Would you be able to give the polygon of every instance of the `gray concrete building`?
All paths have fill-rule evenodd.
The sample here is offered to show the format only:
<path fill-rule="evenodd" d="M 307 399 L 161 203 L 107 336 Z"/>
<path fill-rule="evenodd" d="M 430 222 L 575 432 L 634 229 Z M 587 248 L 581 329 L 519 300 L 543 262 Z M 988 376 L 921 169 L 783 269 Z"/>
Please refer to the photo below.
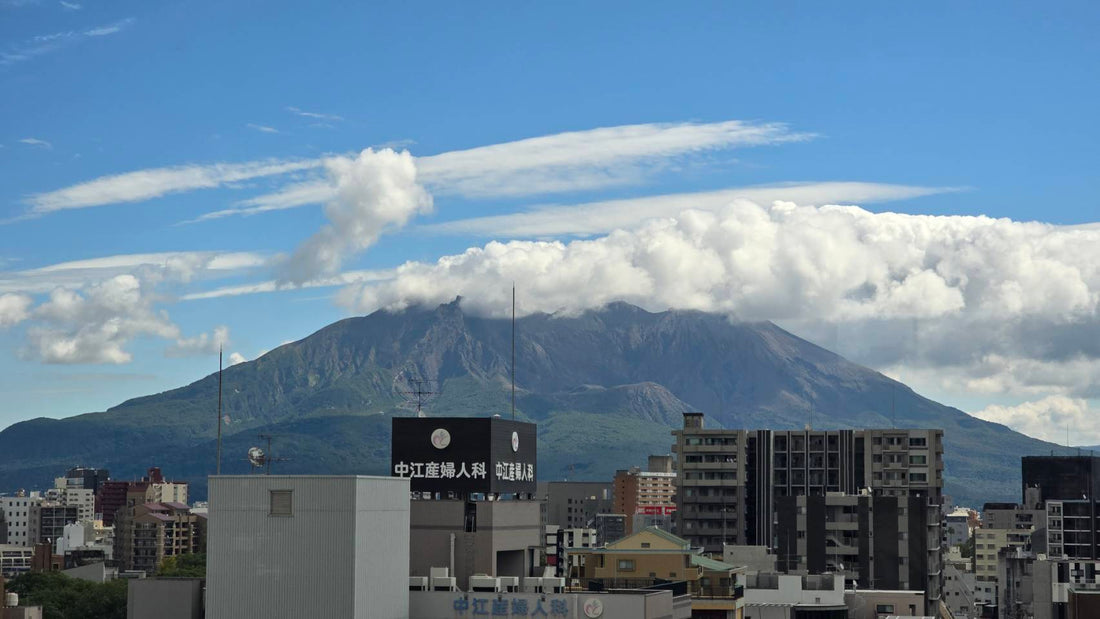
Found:
<path fill-rule="evenodd" d="M 413 500 L 411 504 L 411 539 L 409 576 L 429 576 L 432 567 L 448 567 L 460 588 L 467 588 L 470 576 L 476 574 L 523 577 L 531 575 L 543 547 L 544 537 L 539 521 L 539 505 L 536 501 L 516 500 L 481 501 L 445 500 Z"/>
<path fill-rule="evenodd" d="M 545 484 L 546 517 L 545 524 L 558 526 L 564 528 L 588 528 L 594 526 L 595 514 L 611 512 L 612 498 L 612 484 L 608 482 L 588 482 L 560 481 Z"/>
<path fill-rule="evenodd" d="M 128 581 L 127 602 L 127 619 L 204 619 L 203 598 L 203 578 L 151 578 L 149 579 L 132 579 Z"/>
<path fill-rule="evenodd" d="M 209 619 L 265 619 L 269 617 L 342 617 L 358 619 L 398 619 L 408 616 L 410 494 L 409 479 L 396 477 L 249 475 L 211 477 L 209 483 L 209 523 L 206 608 Z"/>
<path fill-rule="evenodd" d="M 685 595 L 676 600 L 672 591 L 623 590 L 614 592 L 548 593 L 532 592 L 472 592 L 410 591 L 409 596 L 410 619 L 471 618 L 486 616 L 521 617 L 578 618 L 590 617 L 602 619 L 687 619 L 692 616 L 690 596 Z"/>

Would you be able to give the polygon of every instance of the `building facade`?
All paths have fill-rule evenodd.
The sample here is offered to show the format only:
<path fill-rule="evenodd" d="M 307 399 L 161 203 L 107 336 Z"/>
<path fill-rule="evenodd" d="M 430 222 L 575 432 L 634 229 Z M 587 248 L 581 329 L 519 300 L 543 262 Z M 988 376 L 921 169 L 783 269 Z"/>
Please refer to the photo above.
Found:
<path fill-rule="evenodd" d="M 409 617 L 410 484 L 407 477 L 246 475 L 210 477 L 209 487 L 210 521 L 206 600 L 207 618 L 264 619 L 271 617 L 339 617 L 351 619 L 397 619 Z"/>
<path fill-rule="evenodd" d="M 760 545 L 775 549 L 781 569 L 817 573 L 844 565 L 844 572 L 854 575 L 860 588 L 905 588 L 925 591 L 929 607 L 938 603 L 942 581 L 941 512 L 943 477 L 943 431 L 930 429 L 808 430 L 797 431 L 706 429 L 701 413 L 684 413 L 684 428 L 673 432 L 678 471 L 677 513 L 678 533 L 707 552 L 720 553 L 724 544 Z M 860 541 L 859 524 L 866 526 L 868 539 Z"/>
<path fill-rule="evenodd" d="M 659 470 L 642 470 L 638 467 L 617 471 L 613 482 L 614 496 L 611 512 L 626 515 L 626 531 L 631 534 L 651 526 L 657 526 L 671 531 L 675 509 L 676 475 L 671 469 L 671 459 L 666 456 L 650 456 L 650 469 L 657 468 Z"/>
<path fill-rule="evenodd" d="M 113 555 L 120 569 L 126 571 L 141 571 L 152 575 L 166 558 L 187 554 L 206 552 L 206 517 L 192 513 L 187 505 L 180 503 L 144 503 L 116 511 L 114 547 Z"/>
<path fill-rule="evenodd" d="M 34 505 L 42 502 L 43 498 L 35 493 L 29 496 L 20 491 L 16 496 L 8 497 L 0 497 L 0 520 L 2 524 L 0 531 L 4 535 L 0 537 L 0 543 L 28 547 L 33 546 L 34 542 L 31 537 L 31 512 Z"/>
<path fill-rule="evenodd" d="M 113 526 L 116 513 L 121 508 L 148 502 L 169 502 L 188 503 L 188 482 L 175 482 L 166 480 L 158 467 L 151 467 L 141 480 L 127 481 L 113 480 L 100 483 L 96 501 L 105 526 Z"/>
<path fill-rule="evenodd" d="M 32 504 L 30 508 L 29 523 L 29 538 L 32 544 L 47 543 L 51 545 L 58 539 L 63 538 L 65 526 L 78 521 L 81 507 L 77 505 L 68 505 L 52 501 L 44 500 Z"/>
<path fill-rule="evenodd" d="M 611 512 L 612 498 L 612 484 L 604 482 L 579 482 L 564 481 L 560 482 L 549 482 L 546 486 L 545 496 L 546 504 L 546 525 L 553 525 L 565 528 L 584 528 L 593 527 L 596 514 Z"/>

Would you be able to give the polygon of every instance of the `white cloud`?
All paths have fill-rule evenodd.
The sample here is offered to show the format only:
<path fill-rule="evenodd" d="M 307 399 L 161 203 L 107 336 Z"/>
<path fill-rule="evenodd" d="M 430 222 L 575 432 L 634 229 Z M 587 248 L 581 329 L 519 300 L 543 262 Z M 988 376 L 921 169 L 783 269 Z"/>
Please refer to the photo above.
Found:
<path fill-rule="evenodd" d="M 308 118 L 333 122 L 344 121 L 343 117 L 337 115 L 320 113 L 308 111 L 292 106 L 288 106 L 285 110 L 299 116 Z"/>
<path fill-rule="evenodd" d="M 684 193 L 621 199 L 573 205 L 547 206 L 525 212 L 456 220 L 423 227 L 426 231 L 437 234 L 475 235 L 502 238 L 605 234 L 616 229 L 635 226 L 640 221 L 664 217 L 674 217 L 686 209 L 716 211 L 739 199 L 765 203 L 781 200 L 807 205 L 850 203 L 866 204 L 885 201 L 899 200 L 946 192 L 955 189 L 858 182 L 823 182 L 744 187 L 705 192 Z"/>
<path fill-rule="evenodd" d="M 400 227 L 417 214 L 431 211 L 432 198 L 417 182 L 416 166 L 408 152 L 397 153 L 391 150 L 374 151 L 366 148 L 357 158 L 335 157 L 326 160 L 326 168 L 336 186 L 336 196 L 324 208 L 330 222 L 299 246 L 280 268 L 280 280 L 289 283 L 300 284 L 319 277 L 335 275 L 345 259 L 369 247 L 389 227 Z"/>
<path fill-rule="evenodd" d="M 216 278 L 263 267 L 268 264 L 268 257 L 262 254 L 251 252 L 190 251 L 186 252 L 166 252 L 142 254 L 125 254 L 65 262 L 16 272 L 0 273 L 0 293 L 9 292 L 42 293 L 61 287 L 77 289 L 115 275 L 136 273 L 151 281 L 170 281 L 187 282 L 195 279 Z"/>
<path fill-rule="evenodd" d="M 248 361 L 240 352 L 234 352 L 229 355 L 228 361 L 228 365 L 231 366 L 239 364 Z"/>
<path fill-rule="evenodd" d="M 28 199 L 33 214 L 43 214 L 61 210 L 99 206 L 110 204 L 141 201 L 159 197 L 172 193 L 219 187 L 231 183 L 255 178 L 280 175 L 315 168 L 321 165 L 319 160 L 280 161 L 270 161 L 230 164 L 194 165 L 148 169 L 111 176 L 106 176 L 58 190 L 34 195 Z"/>
<path fill-rule="evenodd" d="M 298 288 L 311 288 L 345 286 L 352 284 L 386 280 L 392 278 L 393 271 L 385 271 L 355 270 L 343 272 L 330 277 L 316 278 L 298 285 L 270 280 L 249 284 L 223 287 L 199 292 L 190 293 L 182 296 L 181 300 L 186 301 L 275 292 L 282 290 L 290 290 Z"/>
<path fill-rule="evenodd" d="M 766 207 L 742 200 L 716 212 L 692 210 L 589 240 L 494 242 L 428 263 L 410 262 L 398 267 L 391 279 L 352 286 L 340 292 L 339 301 L 356 312 L 446 302 L 461 294 L 469 311 L 498 315 L 507 311 L 510 282 L 520 282 L 520 312 L 576 312 L 621 299 L 654 310 L 677 308 L 724 312 L 745 320 L 770 319 L 871 367 L 903 369 L 909 374 L 926 371 L 960 392 L 1039 397 L 1050 394 L 1093 398 L 1100 380 L 1100 226 L 1061 226 L 983 217 L 919 216 L 868 211 L 846 206 L 800 207 L 782 201 Z"/>
<path fill-rule="evenodd" d="M 131 17 L 114 23 L 82 31 L 64 31 L 35 36 L 17 43 L 10 43 L 0 50 L 0 66 L 11 66 L 63 48 L 89 38 L 95 38 L 118 33 L 134 22 Z"/>
<path fill-rule="evenodd" d="M 19 140 L 20 143 L 28 145 L 33 146 L 41 147 L 47 149 L 52 149 L 53 145 L 48 141 L 32 137 L 27 137 Z"/>
<path fill-rule="evenodd" d="M 275 134 L 279 133 L 278 129 L 268 126 L 251 123 L 248 123 L 246 126 L 259 132 Z"/>
<path fill-rule="evenodd" d="M 67 2 L 64 0 L 60 0 L 59 4 L 64 8 L 70 10 L 80 10 L 83 6 L 80 4 L 71 2 Z"/>
<path fill-rule="evenodd" d="M 667 123 L 641 124 L 562 133 L 416 158 L 419 181 L 436 193 L 473 197 L 534 195 L 585 190 L 638 182 L 679 157 L 725 149 L 812 140 L 813 134 L 792 132 L 785 124 L 727 121 L 712 123 Z M 170 193 L 215 187 L 239 180 L 284 174 L 322 166 L 325 160 L 289 162 L 256 162 L 236 164 L 195 165 L 145 170 L 101 178 L 66 188 L 30 197 L 33 213 L 150 199 Z M 337 192 L 330 179 L 314 179 L 305 183 L 297 182 L 270 194 L 257 196 L 233 209 L 225 209 L 202 216 L 197 220 L 214 219 L 235 214 L 247 215 L 326 202 Z"/>
<path fill-rule="evenodd" d="M 53 291 L 48 300 L 34 309 L 32 315 L 35 322 L 27 330 L 28 344 L 23 351 L 24 355 L 49 363 L 128 363 L 132 357 L 124 348 L 135 337 L 146 336 L 174 339 L 179 338 L 179 330 L 169 319 L 166 313 L 154 308 L 151 286 L 143 283 L 135 275 L 118 275 L 91 286 L 82 291 L 60 288 Z"/>
<path fill-rule="evenodd" d="M 530 195 L 604 187 L 640 181 L 653 164 L 688 154 L 732 148 L 786 143 L 811 139 L 814 134 L 793 132 L 783 123 L 747 123 L 740 120 L 711 123 L 656 123 L 611 127 L 555 134 L 419 158 L 417 164 L 424 181 L 434 192 L 470 196 L 503 196 Z"/>
<path fill-rule="evenodd" d="M 165 354 L 170 357 L 178 357 L 212 355 L 217 353 L 229 343 L 229 328 L 223 325 L 215 328 L 212 333 L 203 333 L 197 336 L 189 338 L 178 338 L 175 343 L 166 349 Z"/>
<path fill-rule="evenodd" d="M 1096 423 L 1097 411 L 1090 409 L 1089 404 L 1085 399 L 1055 395 L 1013 406 L 991 405 L 973 414 L 973 416 L 989 421 L 1002 424 L 1022 433 L 1058 444 L 1089 446 L 1100 444 L 1100 428 Z"/>
<path fill-rule="evenodd" d="M 95 37 L 104 36 L 117 33 L 132 24 L 135 20 L 132 18 L 127 18 L 114 23 L 104 26 L 94 28 L 84 31 L 83 35 L 90 37 Z"/>
<path fill-rule="evenodd" d="M 12 326 L 21 322 L 29 316 L 29 310 L 32 300 L 29 296 L 20 294 L 0 294 L 0 329 Z"/>

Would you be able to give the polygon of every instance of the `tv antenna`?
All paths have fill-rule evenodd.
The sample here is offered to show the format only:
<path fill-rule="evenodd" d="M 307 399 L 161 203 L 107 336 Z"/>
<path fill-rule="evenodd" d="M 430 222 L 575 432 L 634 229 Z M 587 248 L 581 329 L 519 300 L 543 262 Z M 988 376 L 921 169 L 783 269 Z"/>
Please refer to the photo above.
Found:
<path fill-rule="evenodd" d="M 270 434 L 259 434 L 258 437 L 266 441 L 267 449 L 265 450 L 259 447 L 253 447 L 248 450 L 247 457 L 253 473 L 258 469 L 263 469 L 265 475 L 270 475 L 272 464 L 278 462 L 284 462 L 288 460 L 287 458 L 278 458 L 273 456 L 271 447 L 274 436 Z"/>
<path fill-rule="evenodd" d="M 412 386 L 412 390 L 403 390 L 399 392 L 406 395 L 416 395 L 417 417 L 425 417 L 422 411 L 423 396 L 432 395 L 437 395 L 439 392 L 428 391 L 425 387 L 436 381 L 424 379 L 407 379 Z"/>

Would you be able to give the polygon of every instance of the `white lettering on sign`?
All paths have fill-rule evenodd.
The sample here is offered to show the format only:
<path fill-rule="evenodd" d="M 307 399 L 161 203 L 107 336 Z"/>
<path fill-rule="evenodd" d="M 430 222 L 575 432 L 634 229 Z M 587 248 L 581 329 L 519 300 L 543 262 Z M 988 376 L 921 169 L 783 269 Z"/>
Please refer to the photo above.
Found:
<path fill-rule="evenodd" d="M 534 476 L 534 465 L 529 463 L 502 462 L 498 461 L 495 466 L 494 472 L 497 479 L 504 481 L 535 481 Z"/>
<path fill-rule="evenodd" d="M 400 477 L 435 479 L 452 479 L 456 478 L 479 479 L 487 479 L 486 462 L 476 462 L 470 463 L 460 462 L 456 471 L 456 462 L 406 462 L 402 461 L 393 465 L 393 475 Z"/>

